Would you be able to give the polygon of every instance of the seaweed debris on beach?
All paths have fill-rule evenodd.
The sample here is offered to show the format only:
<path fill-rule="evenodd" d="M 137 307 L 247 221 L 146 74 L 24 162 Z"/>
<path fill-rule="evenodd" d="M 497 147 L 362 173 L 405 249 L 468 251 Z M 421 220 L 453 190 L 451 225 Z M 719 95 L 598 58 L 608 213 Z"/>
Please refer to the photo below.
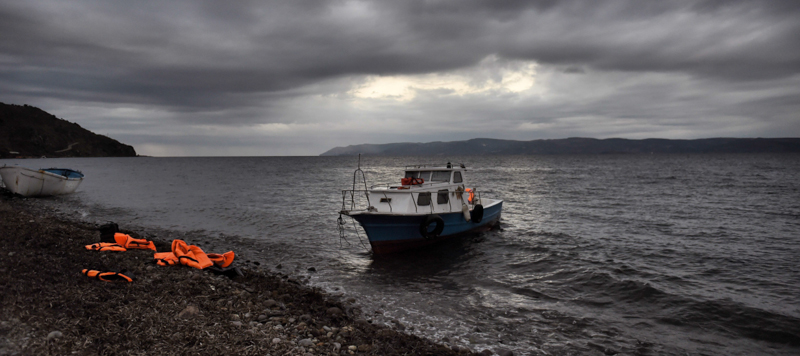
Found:
<path fill-rule="evenodd" d="M 0 355 L 60 355 L 64 354 L 131 355 L 151 354 L 170 355 L 199 354 L 256 355 L 446 355 L 473 354 L 470 350 L 440 345 L 424 339 L 371 323 L 363 317 L 352 299 L 341 301 L 318 289 L 300 284 L 287 276 L 262 270 L 243 268 L 245 276 L 232 279 L 189 267 L 161 267 L 154 264 L 152 251 L 100 252 L 85 250 L 84 245 L 99 242 L 100 234 L 94 224 L 65 220 L 35 202 L 0 190 L 0 240 L 4 249 L 0 252 Z M 125 269 L 136 278 L 133 283 L 108 283 L 83 276 L 80 271 L 85 268 L 105 271 Z M 169 251 L 169 242 L 155 240 L 158 251 Z M 122 230 L 138 238 L 136 232 Z"/>

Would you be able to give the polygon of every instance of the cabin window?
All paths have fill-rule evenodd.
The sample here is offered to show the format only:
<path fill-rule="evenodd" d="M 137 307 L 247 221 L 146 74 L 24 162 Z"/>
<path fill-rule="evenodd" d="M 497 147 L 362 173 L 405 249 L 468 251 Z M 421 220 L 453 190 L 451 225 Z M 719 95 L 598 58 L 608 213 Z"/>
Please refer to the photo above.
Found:
<path fill-rule="evenodd" d="M 437 191 L 437 204 L 447 204 L 448 202 L 449 191 L 446 189 L 442 190 Z"/>
<path fill-rule="evenodd" d="M 420 171 L 419 174 L 418 178 L 420 178 L 424 179 L 425 182 L 429 182 L 430 180 L 431 171 Z"/>
<path fill-rule="evenodd" d="M 430 205 L 431 199 L 431 194 L 432 193 L 429 192 L 425 193 L 419 193 L 418 196 L 417 205 L 420 206 L 426 206 Z"/>
<path fill-rule="evenodd" d="M 405 178 L 419 178 L 419 172 L 417 171 L 409 171 L 405 172 Z"/>
<path fill-rule="evenodd" d="M 453 183 L 461 183 L 463 182 L 463 178 L 462 177 L 461 172 L 454 172 L 453 179 Z"/>
<path fill-rule="evenodd" d="M 382 203 L 391 203 L 392 198 L 388 198 L 384 197 L 385 198 L 381 198 L 380 201 Z"/>
<path fill-rule="evenodd" d="M 449 182 L 450 180 L 450 171 L 434 171 L 432 176 L 431 179 L 432 182 Z"/>

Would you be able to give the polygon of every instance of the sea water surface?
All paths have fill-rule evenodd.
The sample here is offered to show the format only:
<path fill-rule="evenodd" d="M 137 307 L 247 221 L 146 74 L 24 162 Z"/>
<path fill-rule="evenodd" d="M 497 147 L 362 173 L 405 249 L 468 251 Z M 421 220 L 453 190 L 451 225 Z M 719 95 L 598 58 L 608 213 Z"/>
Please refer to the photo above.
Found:
<path fill-rule="evenodd" d="M 664 354 L 669 355 L 800 355 L 800 154 L 698 154 L 694 155 L 612 155 L 428 157 L 363 157 L 361 164 L 369 184 L 400 182 L 404 164 L 462 162 L 468 166 L 468 186 L 476 186 L 483 196 L 505 200 L 500 228 L 447 242 L 416 252 L 384 257 L 371 256 L 363 231 L 349 222 L 345 241 L 340 240 L 336 222 L 342 203 L 342 189 L 351 189 L 356 157 L 99 158 L 4 160 L 33 168 L 61 167 L 82 170 L 87 177 L 76 194 L 40 199 L 43 203 L 91 222 L 114 221 L 127 228 L 164 239 L 182 238 L 211 252 L 237 251 L 237 261 L 297 276 L 310 284 L 357 300 L 369 320 L 394 327 L 398 321 L 408 333 L 477 350 L 506 348 L 520 355 Z"/>

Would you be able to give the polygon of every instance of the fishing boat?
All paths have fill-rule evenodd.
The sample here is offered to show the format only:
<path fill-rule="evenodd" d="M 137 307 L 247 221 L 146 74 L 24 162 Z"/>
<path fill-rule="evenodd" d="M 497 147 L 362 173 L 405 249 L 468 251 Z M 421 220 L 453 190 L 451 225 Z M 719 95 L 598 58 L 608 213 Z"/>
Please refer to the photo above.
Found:
<path fill-rule="evenodd" d="M 0 176 L 6 188 L 12 192 L 26 197 L 58 195 L 73 193 L 78 187 L 83 180 L 84 176 L 81 172 L 70 169 L 60 168 L 52 168 L 35 170 L 18 166 L 4 166 L 0 168 Z"/>
<path fill-rule="evenodd" d="M 359 223 L 366 233 L 374 254 L 388 254 L 417 248 L 435 243 L 456 236 L 488 230 L 499 223 L 503 200 L 481 197 L 481 192 L 467 184 L 467 169 L 463 164 L 455 165 L 448 163 L 440 166 L 426 165 L 405 166 L 404 176 L 397 183 L 374 186 L 367 188 L 366 179 L 360 167 L 354 172 L 353 189 L 342 191 L 342 205 L 339 222 L 343 226 L 341 216 L 349 216 Z M 364 189 L 355 189 L 359 171 L 364 184 Z"/>

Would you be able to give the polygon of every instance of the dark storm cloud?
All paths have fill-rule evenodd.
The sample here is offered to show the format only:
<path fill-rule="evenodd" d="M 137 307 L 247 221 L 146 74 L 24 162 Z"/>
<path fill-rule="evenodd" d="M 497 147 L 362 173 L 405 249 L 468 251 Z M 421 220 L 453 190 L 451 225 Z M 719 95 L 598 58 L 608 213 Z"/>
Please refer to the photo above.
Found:
<path fill-rule="evenodd" d="M 428 73 L 470 67 L 488 56 L 532 61 L 561 68 L 571 74 L 587 70 L 672 73 L 722 82 L 763 81 L 796 76 L 800 66 L 800 1 L 467 1 L 280 1 L 192 2 L 22 1 L 0 2 L 0 97 L 42 97 L 66 100 L 157 106 L 176 113 L 215 112 L 250 106 L 266 107 L 266 112 L 255 110 L 242 116 L 224 117 L 226 122 L 280 121 L 287 118 L 268 117 L 270 105 L 288 97 L 310 93 L 302 87 L 352 75 L 370 74 L 385 75 Z M 212 115 L 178 115 L 181 120 L 224 120 Z"/>
<path fill-rule="evenodd" d="M 542 63 L 561 64 L 582 64 L 605 70 L 681 72 L 727 80 L 766 79 L 795 75 L 800 68 L 800 37 L 796 36 L 799 28 L 797 5 L 778 2 L 725 2 L 631 2 L 600 2 L 593 6 L 560 6 L 552 10 L 560 13 L 551 20 L 539 13 L 515 25 L 508 35 L 511 39 L 500 45 L 500 52 L 509 57 L 532 59 Z"/>

